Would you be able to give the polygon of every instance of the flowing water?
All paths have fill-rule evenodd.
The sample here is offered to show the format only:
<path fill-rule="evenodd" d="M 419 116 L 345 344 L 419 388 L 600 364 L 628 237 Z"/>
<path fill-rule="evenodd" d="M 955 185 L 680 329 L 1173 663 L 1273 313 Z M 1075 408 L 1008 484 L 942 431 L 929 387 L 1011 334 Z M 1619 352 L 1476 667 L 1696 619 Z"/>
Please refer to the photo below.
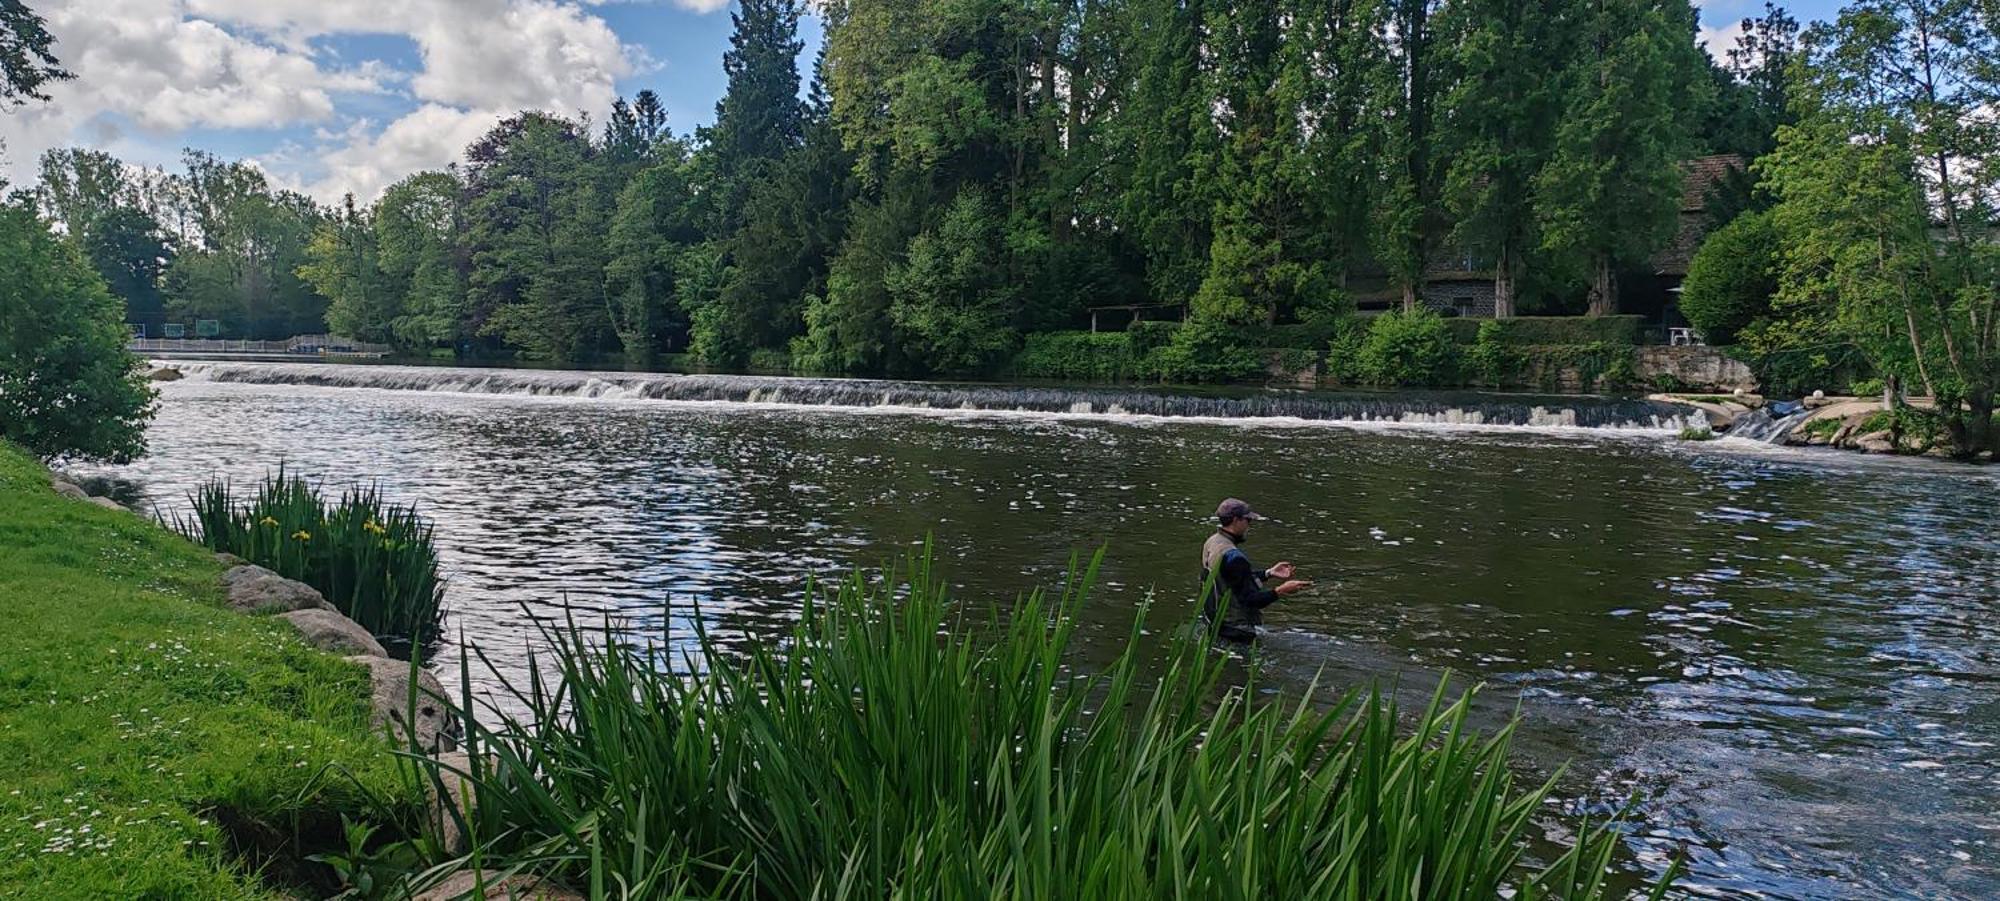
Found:
<path fill-rule="evenodd" d="M 1723 441 L 1678 443 L 1684 411 L 1646 402 L 1464 396 L 1401 397 L 1243 391 L 1207 395 L 879 382 L 304 365 L 181 364 L 190 378 L 164 386 L 147 459 L 92 472 L 167 510 L 211 474 L 253 481 L 281 460 L 334 486 L 377 481 L 393 499 L 414 501 L 437 522 L 450 581 L 448 630 L 516 667 L 537 617 L 611 611 L 652 636 L 685 641 L 695 621 L 742 642 L 785 628 L 811 578 L 878 564 L 931 537 L 947 576 L 970 603 L 1003 603 L 1021 589 L 1058 583 L 1074 552 L 1109 547 L 1100 588 L 1083 614 L 1083 666 L 1102 659 L 1155 588 L 1155 635 L 1185 620 L 1208 514 L 1225 494 L 1247 498 L 1271 516 L 1245 548 L 1263 565 L 1290 558 L 1321 587 L 1270 609 L 1262 655 L 1278 688 L 1387 678 L 1417 696 L 1446 669 L 1488 682 L 1490 723 L 1520 705 L 1527 762 L 1544 772 L 1567 760 L 1566 802 L 1599 807 L 1638 797 L 1632 865 L 1649 868 L 1686 853 L 1695 894 L 1787 898 L 1995 897 L 2000 880 L 2000 484 L 1992 471 Z"/>

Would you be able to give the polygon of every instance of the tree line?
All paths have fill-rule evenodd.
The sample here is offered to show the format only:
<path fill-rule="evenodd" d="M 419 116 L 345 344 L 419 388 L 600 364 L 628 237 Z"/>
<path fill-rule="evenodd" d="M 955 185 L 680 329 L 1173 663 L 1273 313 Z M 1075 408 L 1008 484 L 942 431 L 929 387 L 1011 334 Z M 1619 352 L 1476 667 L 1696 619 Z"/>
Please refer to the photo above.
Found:
<path fill-rule="evenodd" d="M 1676 164 L 1697 153 L 1767 150 L 1780 112 L 1756 86 L 1770 63 L 1760 55 L 1718 64 L 1700 49 L 1687 0 L 1070 0 L 1049 4 L 843 0 L 823 5 L 827 37 L 801 85 L 800 0 L 743 0 L 723 62 L 728 84 L 712 126 L 677 135 L 651 91 L 617 103 L 603 123 L 534 110 L 507 119 L 466 150 L 463 164 L 411 175 L 365 206 L 352 198 L 329 208 L 271 186 L 256 168 L 190 151 L 181 172 L 138 172 L 99 152 L 60 149 L 43 158 L 40 196 L 136 313 L 219 320 L 230 336 L 275 337 L 320 329 L 412 349 L 526 353 L 558 360 L 687 352 L 706 365 L 739 366 L 773 351 L 818 371 L 979 372 L 1009 357 L 1024 333 L 1079 327 L 1092 305 L 1153 304 L 1187 310 L 1191 355 L 1247 326 L 1339 316 L 1365 291 L 1416 303 L 1426 267 L 1447 248 L 1493 274 L 1500 313 L 1615 309 L 1618 272 L 1642 262 L 1672 236 L 1682 187 Z"/>

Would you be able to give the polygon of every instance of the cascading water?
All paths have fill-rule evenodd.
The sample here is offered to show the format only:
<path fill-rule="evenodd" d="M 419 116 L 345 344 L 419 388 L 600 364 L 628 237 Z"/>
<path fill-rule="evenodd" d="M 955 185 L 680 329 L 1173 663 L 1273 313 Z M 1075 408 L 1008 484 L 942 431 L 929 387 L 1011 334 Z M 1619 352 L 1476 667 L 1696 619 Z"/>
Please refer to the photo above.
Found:
<path fill-rule="evenodd" d="M 200 381 L 488 394 L 776 404 L 808 406 L 1049 413 L 1063 415 L 1127 415 L 1237 419 L 1274 418 L 1370 423 L 1587 428 L 1669 431 L 1706 424 L 1704 416 L 1690 407 L 1648 400 L 1586 397 L 1514 397 L 1503 395 L 1373 395 L 1271 390 L 1203 395 L 1111 387 L 1051 387 L 990 384 L 722 375 L 584 372 L 323 364 L 196 363 L 170 362 L 190 380 Z"/>
<path fill-rule="evenodd" d="M 1727 432 L 1729 437 L 1775 444 L 1782 444 L 1793 431 L 1812 415 L 1813 411 L 1796 402 L 1773 404 L 1750 412 L 1737 419 Z"/>

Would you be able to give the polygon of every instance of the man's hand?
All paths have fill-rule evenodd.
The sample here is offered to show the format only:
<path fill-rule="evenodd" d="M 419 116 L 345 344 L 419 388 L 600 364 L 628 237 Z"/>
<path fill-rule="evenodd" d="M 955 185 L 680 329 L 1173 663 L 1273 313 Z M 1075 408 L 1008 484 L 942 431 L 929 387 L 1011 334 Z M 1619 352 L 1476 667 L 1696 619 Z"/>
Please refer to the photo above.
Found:
<path fill-rule="evenodd" d="M 1281 561 L 1267 571 L 1267 578 L 1282 580 L 1291 580 L 1295 571 L 1294 564 L 1287 561 Z"/>
<path fill-rule="evenodd" d="M 1314 583 L 1307 580 L 1290 580 L 1283 583 L 1274 589 L 1274 593 L 1282 597 L 1292 595 L 1312 587 Z"/>

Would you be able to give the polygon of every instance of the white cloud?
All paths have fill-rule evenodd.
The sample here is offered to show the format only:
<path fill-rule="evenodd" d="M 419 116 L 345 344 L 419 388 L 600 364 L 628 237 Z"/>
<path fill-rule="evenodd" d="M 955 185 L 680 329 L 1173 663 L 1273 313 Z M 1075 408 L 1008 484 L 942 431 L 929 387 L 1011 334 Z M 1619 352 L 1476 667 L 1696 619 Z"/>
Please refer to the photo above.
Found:
<path fill-rule="evenodd" d="M 25 182 L 41 150 L 66 143 L 108 144 L 111 120 L 128 120 L 160 141 L 191 127 L 262 130 L 317 126 L 310 148 L 291 143 L 260 160 L 282 179 L 328 199 L 350 190 L 365 199 L 413 169 L 444 165 L 501 116 L 523 109 L 602 115 L 614 98 L 616 80 L 634 73 L 646 62 L 642 51 L 624 44 L 606 23 L 573 0 L 51 0 L 42 10 L 58 40 L 57 53 L 78 78 L 51 90 L 52 102 L 0 116 L 0 139 L 6 140 L 8 171 Z M 395 71 L 377 62 L 344 67 L 313 40 L 342 33 L 407 36 L 421 61 L 416 71 Z M 415 108 L 383 125 L 341 114 L 340 97 L 351 93 L 402 94 Z M 715 0 L 674 0 L 704 7 Z"/>

